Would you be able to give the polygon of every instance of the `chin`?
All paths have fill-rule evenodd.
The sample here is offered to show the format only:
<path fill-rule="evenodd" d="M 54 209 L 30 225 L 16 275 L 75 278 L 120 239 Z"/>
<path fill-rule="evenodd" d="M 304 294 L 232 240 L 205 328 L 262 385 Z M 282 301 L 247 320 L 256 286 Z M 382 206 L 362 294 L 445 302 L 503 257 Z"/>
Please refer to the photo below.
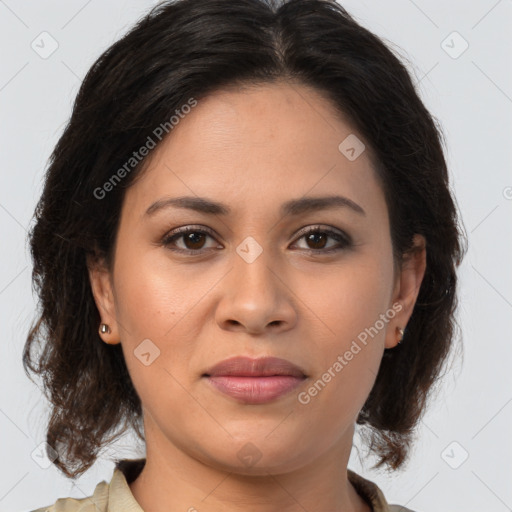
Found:
<path fill-rule="evenodd" d="M 270 474 L 280 474 L 290 472 L 301 467 L 306 463 L 304 460 L 304 453 L 297 451 L 298 442 L 292 442 L 287 446 L 278 441 L 279 445 L 275 447 L 272 442 L 267 439 L 266 441 L 254 442 L 249 440 L 238 443 L 233 443 L 233 451 L 225 452 L 214 456 L 211 452 L 204 462 L 210 466 L 235 474 L 253 476 L 264 476 Z"/>

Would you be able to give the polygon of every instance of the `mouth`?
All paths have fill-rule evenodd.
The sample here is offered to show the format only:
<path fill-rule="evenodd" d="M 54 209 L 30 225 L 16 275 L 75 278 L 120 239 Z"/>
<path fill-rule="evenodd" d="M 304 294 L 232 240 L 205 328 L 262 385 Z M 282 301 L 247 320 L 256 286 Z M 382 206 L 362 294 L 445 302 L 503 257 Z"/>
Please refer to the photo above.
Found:
<path fill-rule="evenodd" d="M 248 357 L 236 357 L 225 360 L 214 366 L 202 375 L 213 388 L 241 403 L 250 404 L 261 404 L 273 401 L 289 393 L 304 382 L 308 377 L 300 367 L 286 360 L 273 357 L 268 357 L 257 359 L 252 359 Z"/>

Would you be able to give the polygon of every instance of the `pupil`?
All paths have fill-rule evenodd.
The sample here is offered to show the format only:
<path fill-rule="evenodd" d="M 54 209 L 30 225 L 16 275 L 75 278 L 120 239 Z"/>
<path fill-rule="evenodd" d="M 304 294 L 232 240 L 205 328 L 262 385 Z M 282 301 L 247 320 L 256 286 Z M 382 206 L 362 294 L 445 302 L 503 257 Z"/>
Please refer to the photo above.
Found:
<path fill-rule="evenodd" d="M 187 244 L 186 242 L 187 247 L 189 246 L 189 242 L 193 243 L 191 244 L 199 243 L 199 245 L 201 245 L 200 240 L 197 239 L 201 239 L 204 235 L 200 233 L 189 233 L 186 237 Z M 196 249 L 200 248 L 201 247 L 197 247 L 193 246 L 188 248 Z"/>
<path fill-rule="evenodd" d="M 318 241 L 315 241 L 314 238 L 318 237 L 322 237 L 325 239 L 325 235 L 320 233 L 311 233 L 309 236 L 309 240 L 312 241 L 314 242 L 312 243 L 318 243 Z M 313 247 L 316 248 L 321 248 L 325 245 L 323 244 L 321 244 L 321 247 Z M 323 241 L 325 242 L 325 240 Z M 314 240 L 311 240 L 312 239 Z"/>

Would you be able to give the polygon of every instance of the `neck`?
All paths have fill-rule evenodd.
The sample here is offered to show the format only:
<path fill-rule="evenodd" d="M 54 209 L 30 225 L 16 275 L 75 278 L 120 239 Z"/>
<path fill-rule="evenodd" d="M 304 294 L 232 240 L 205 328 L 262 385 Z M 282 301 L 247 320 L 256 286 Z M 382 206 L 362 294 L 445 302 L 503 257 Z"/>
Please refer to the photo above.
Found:
<path fill-rule="evenodd" d="M 245 507 L 254 512 L 272 512 L 278 509 L 284 512 L 302 512 L 306 510 L 356 512 L 371 512 L 372 508 L 357 492 L 348 479 L 347 465 L 352 445 L 353 429 L 343 436 L 337 445 L 330 448 L 307 464 L 285 471 L 276 468 L 262 466 L 245 469 L 224 466 L 202 454 L 189 453 L 181 450 L 167 439 L 165 444 L 155 430 L 146 431 L 147 454 L 145 465 L 137 478 L 129 486 L 136 500 L 145 511 L 160 512 L 171 510 L 222 512 L 235 512 Z"/>

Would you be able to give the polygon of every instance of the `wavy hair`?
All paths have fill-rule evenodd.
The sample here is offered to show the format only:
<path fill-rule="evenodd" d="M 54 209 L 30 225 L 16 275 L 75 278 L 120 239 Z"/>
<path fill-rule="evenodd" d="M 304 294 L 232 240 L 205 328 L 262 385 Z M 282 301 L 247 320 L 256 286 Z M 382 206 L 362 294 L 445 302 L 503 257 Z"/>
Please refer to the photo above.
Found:
<path fill-rule="evenodd" d="M 144 168 L 147 157 L 138 162 L 103 200 L 95 193 L 144 145 L 156 128 L 166 121 L 192 97 L 198 100 L 222 88 L 269 83 L 281 80 L 313 87 L 358 131 L 373 156 L 375 171 L 383 189 L 388 209 L 395 266 L 399 268 L 404 256 L 411 251 L 413 237 L 417 232 L 427 239 L 427 268 L 402 344 L 385 352 L 374 385 L 356 421 L 366 427 L 368 447 L 380 458 L 376 467 L 399 468 L 407 458 L 412 436 L 455 341 L 457 294 L 457 270 L 465 251 L 443 151 L 444 138 L 440 126 L 423 104 L 405 65 L 381 39 L 360 25 L 335 0 L 180 0 L 158 4 L 95 61 L 81 84 L 69 120 L 50 157 L 46 171 L 43 191 L 36 207 L 29 236 L 33 264 L 32 285 L 38 296 L 38 312 L 30 327 L 23 353 L 23 369 L 39 376 L 51 408 L 46 434 L 47 443 L 55 450 L 53 464 L 68 477 L 75 478 L 95 463 L 99 450 L 132 427 L 140 439 L 144 441 L 141 401 L 133 386 L 120 346 L 103 344 L 97 329 L 101 319 L 93 298 L 87 267 L 87 257 L 103 257 L 110 269 L 124 193 Z"/>

